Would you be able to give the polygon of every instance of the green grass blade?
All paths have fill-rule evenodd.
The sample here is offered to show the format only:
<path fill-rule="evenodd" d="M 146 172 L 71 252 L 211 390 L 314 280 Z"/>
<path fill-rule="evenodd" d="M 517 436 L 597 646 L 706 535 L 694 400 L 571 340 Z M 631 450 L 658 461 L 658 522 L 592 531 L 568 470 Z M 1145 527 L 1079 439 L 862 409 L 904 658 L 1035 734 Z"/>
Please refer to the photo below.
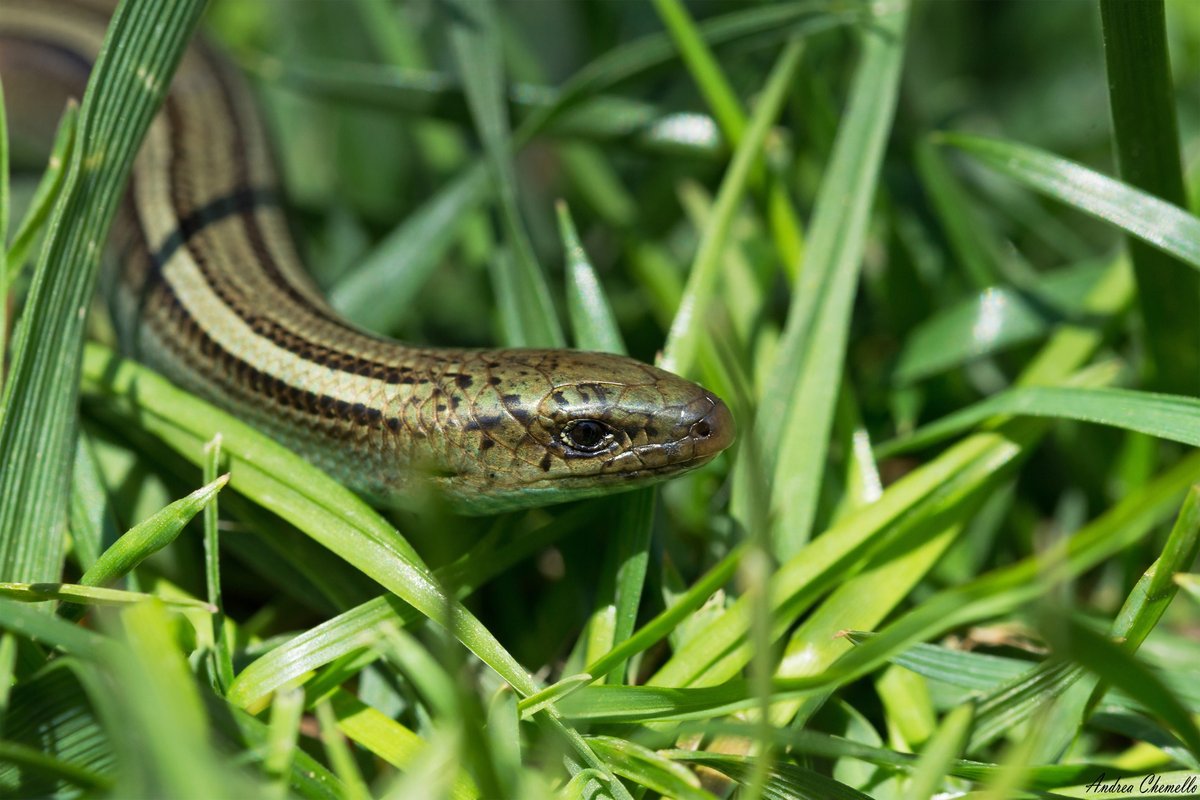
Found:
<path fill-rule="evenodd" d="M 272 699 L 267 742 L 262 765 L 266 777 L 273 782 L 273 796 L 279 798 L 285 797 L 296 751 L 299 729 L 304 709 L 304 693 L 300 689 L 276 691 Z"/>
<path fill-rule="evenodd" d="M 908 12 L 903 4 L 863 32 L 864 45 L 847 108 L 813 214 L 805 258 L 770 381 L 757 415 L 756 439 L 766 457 L 767 470 L 774 476 L 772 506 L 776 516 L 774 553 L 781 561 L 791 557 L 809 540 L 847 343 L 850 313 L 856 291 L 872 202 L 895 105 L 903 60 Z"/>
<path fill-rule="evenodd" d="M 7 277 L 8 249 L 8 233 L 11 201 L 10 196 L 10 175 L 8 131 L 3 84 L 0 80 L 0 360 L 7 351 L 9 281 Z M 3 370 L 0 370 L 0 398 L 5 396 Z M 3 412 L 3 400 L 0 399 L 0 416 Z"/>
<path fill-rule="evenodd" d="M 947 133 L 939 136 L 938 141 L 961 150 L 991 169 L 1012 179 L 1033 190 L 1108 222 L 1186 263 L 1195 269 L 1200 269 L 1200 220 L 1172 204 L 1068 160 L 1039 149 L 1018 143 L 958 133 Z"/>
<path fill-rule="evenodd" d="M 481 162 L 467 168 L 388 235 L 357 268 L 347 273 L 330 291 L 329 298 L 333 307 L 357 323 L 375 331 L 391 332 L 406 318 L 419 291 L 455 241 L 465 216 L 483 201 L 490 189 L 487 170 Z"/>
<path fill-rule="evenodd" d="M 504 71 L 496 12 L 492 0 L 474 2 L 451 0 L 450 39 L 477 131 L 484 146 L 490 173 L 498 196 L 499 212 L 514 268 L 495 279 L 513 282 L 518 305 L 518 318 L 521 334 L 513 346 L 563 347 L 565 341 L 545 278 L 537 261 L 518 208 L 516 179 L 511 157 L 509 121 L 505 99 Z"/>
<path fill-rule="evenodd" d="M 736 150 L 718 192 L 710 222 L 697 249 L 683 298 L 664 345 L 660 366 L 676 373 L 687 374 L 691 371 L 701 342 L 707 333 L 705 322 L 708 318 L 718 285 L 721 258 L 735 213 L 744 196 L 751 169 L 759 156 L 768 131 L 780 112 L 803 49 L 801 40 L 797 38 L 791 41 L 777 60 L 743 138 Z"/>
<path fill-rule="evenodd" d="M 554 684 L 538 693 L 520 701 L 517 707 L 521 714 L 521 718 L 526 718 L 538 711 L 551 705 L 559 699 L 584 686 L 593 682 L 593 676 L 587 673 L 582 673 L 564 677 Z"/>
<path fill-rule="evenodd" d="M 645 650 L 664 637 L 711 598 L 713 594 L 732 579 L 747 548 L 744 544 L 731 552 L 690 587 L 686 593 L 676 599 L 675 603 L 641 628 L 630 638 L 588 665 L 584 672 L 594 676 L 604 675 L 610 672 L 619 664 L 636 654 Z"/>
<path fill-rule="evenodd" d="M 1137 650 L 1161 618 L 1177 592 L 1178 585 L 1171 579 L 1191 567 L 1200 552 L 1200 486 L 1193 485 L 1187 495 L 1161 555 L 1146 572 L 1127 598 L 1109 631 L 1111 637 L 1122 641 L 1122 648 L 1131 653 Z M 1092 692 L 1083 713 L 1085 721 L 1101 700 L 1108 687 L 1100 682 Z"/>
<path fill-rule="evenodd" d="M 1178 573 L 1172 578 L 1180 588 L 1182 588 L 1198 602 L 1200 602 L 1200 576 L 1189 573 Z"/>
<path fill-rule="evenodd" d="M 59 124 L 47 166 L 31 200 L 30 205 L 13 236 L 11 246 L 7 254 L 5 269 L 9 287 L 19 277 L 30 256 L 39 234 L 46 225 L 64 187 L 76 139 L 79 111 L 78 103 L 73 99 L 68 101 Z"/>
<path fill-rule="evenodd" d="M 9 742 L 0 742 L 0 761 L 11 764 L 31 773 L 53 781 L 63 781 L 87 791 L 103 792 L 112 788 L 112 780 L 108 777 L 80 767 L 72 763 L 45 753 L 38 749 L 17 743 Z"/>
<path fill-rule="evenodd" d="M 207 738 L 207 718 L 198 687 L 184 657 L 173 638 L 167 617 L 160 604 L 151 601 L 122 609 L 119 624 L 114 620 L 109 625 L 120 632 L 126 646 L 112 649 L 108 666 L 116 677 L 118 712 L 125 725 L 141 733 L 137 739 L 125 739 L 125 748 L 137 741 L 137 750 L 122 753 L 123 768 L 118 792 L 128 796 L 219 797 L 248 790 L 235 773 L 219 769 Z"/>
<path fill-rule="evenodd" d="M 905 385 L 917 382 L 990 354 L 1002 352 L 1045 335 L 1056 324 L 1064 320 L 1075 320 L 1082 324 L 1103 321 L 1099 316 L 1093 320 L 1084 314 L 1086 299 L 1104 277 L 1109 263 L 1093 260 L 1045 273 L 1037 278 L 1035 294 L 1012 286 L 992 286 L 975 295 L 937 312 L 921 323 L 907 337 L 892 376 L 896 383 Z"/>
<path fill-rule="evenodd" d="M 87 605 L 112 606 L 126 606 L 152 599 L 159 599 L 165 606 L 183 609 L 192 609 L 214 614 L 216 607 L 203 601 L 187 598 L 166 598 L 140 592 L 134 592 L 75 584 L 60 584 L 0 583 L 0 597 L 31 603 L 58 600 Z"/>
<path fill-rule="evenodd" d="M 566 202 L 560 200 L 557 209 L 560 236 L 563 242 L 567 275 L 567 305 L 576 348 L 627 355 L 627 351 L 615 319 L 611 305 L 580 241 Z"/>
<path fill-rule="evenodd" d="M 109 643 L 107 637 L 66 622 L 58 618 L 41 613 L 23 604 L 0 598 L 0 627 L 15 634 L 49 646 L 60 648 L 66 652 L 93 661 L 101 658 Z"/>
<path fill-rule="evenodd" d="M 17 655 L 17 641 L 13 634 L 5 632 L 0 638 L 0 736 L 4 731 L 4 722 L 8 713 Z"/>
<path fill-rule="evenodd" d="M 201 0 L 151 3 L 123 2 L 118 8 L 84 96 L 79 122 L 81 147 L 75 149 L 62 199 L 58 204 L 22 320 L 23 336 L 13 358 L 0 433 L 0 461 L 7 465 L 0 475 L 0 577 L 8 580 L 55 581 L 61 568 L 70 468 L 74 450 L 79 373 L 87 308 L 92 296 L 103 247 L 141 140 L 164 95 L 205 3 Z"/>
<path fill-rule="evenodd" d="M 740 101 L 711 51 L 706 44 L 687 10 L 679 0 L 654 0 L 654 6 L 676 45 L 684 62 L 725 134 L 735 146 L 739 143 L 748 126 Z"/>
<path fill-rule="evenodd" d="M 701 788 L 699 780 L 695 774 L 678 763 L 665 758 L 653 751 L 625 739 L 606 736 L 590 736 L 587 741 L 606 761 L 615 773 L 664 796 L 681 800 L 715 800 L 713 795 Z"/>
<path fill-rule="evenodd" d="M 214 610 L 211 622 L 214 647 L 210 657 L 211 674 L 217 693 L 224 695 L 233 679 L 232 657 L 225 618 L 220 569 L 220 554 L 218 524 L 219 520 L 218 498 L 216 492 L 204 507 L 203 514 L 206 589 L 207 600 Z M 217 481 L 221 466 L 221 437 L 219 433 L 205 448 L 206 459 L 203 468 L 203 479 L 209 486 Z"/>
<path fill-rule="evenodd" d="M 740 147 L 749 126 L 741 104 L 729 81 L 686 8 L 679 0 L 655 0 L 655 7 L 680 53 L 681 57 L 720 127 L 722 133 L 735 149 Z M 768 176 L 763 168 L 766 160 L 757 160 L 747 181 L 760 195 L 780 259 L 790 279 L 794 279 L 802 257 L 803 241 L 802 224 L 789 196 L 785 182 L 776 175 Z M 792 40 L 799 41 L 799 33 Z"/>
<path fill-rule="evenodd" d="M 1100 7 L 1114 135 L 1120 175 L 1125 182 L 1180 208 L 1187 208 L 1174 94 L 1168 52 L 1164 3 L 1160 0 L 1133 3 L 1126 0 L 1101 0 Z M 1191 395 L 1200 394 L 1200 330 L 1195 323 L 1200 316 L 1200 275 L 1161 251 L 1135 240 L 1128 245 L 1137 279 L 1147 342 L 1152 357 L 1155 389 Z"/>
<path fill-rule="evenodd" d="M 656 495 L 656 489 L 643 489 L 623 496 L 612 502 L 618 503 L 612 540 L 607 550 L 600 577 L 601 581 L 597 594 L 596 607 L 588 627 L 588 644 L 585 656 L 589 661 L 595 660 L 627 641 L 632 634 L 641 600 L 648 565 Z M 596 681 L 621 684 L 625 682 L 624 663 L 616 663 L 610 671 L 594 674 Z"/>
<path fill-rule="evenodd" d="M 458 699 L 453 679 L 438 662 L 412 635 L 392 626 L 387 626 L 382 629 L 374 647 L 407 677 L 426 704 L 435 715 L 453 719 L 458 705 Z"/>
<path fill-rule="evenodd" d="M 267 724 L 226 702 L 212 693 L 202 695 L 214 730 L 241 748 L 253 761 L 261 763 L 267 754 L 270 732 Z M 290 786 L 295 793 L 309 800 L 343 800 L 344 792 L 338 780 L 327 768 L 301 748 L 296 748 L 289 780 Z M 271 787 L 263 787 L 263 794 L 268 794 Z"/>
<path fill-rule="evenodd" d="M 337 721 L 328 700 L 321 700 L 316 707 L 316 715 L 320 723 L 321 737 L 325 747 L 327 757 L 335 772 L 346 788 L 344 800 L 370 800 L 371 794 L 354 759 L 347 742 L 337 727 Z"/>
<path fill-rule="evenodd" d="M 164 508 L 126 533 L 104 553 L 101 557 L 80 579 L 82 586 L 108 586 L 125 576 L 147 557 L 167 546 L 181 533 L 185 525 L 208 504 L 228 481 L 228 476 L 223 476 Z M 59 615 L 71 620 L 77 620 L 84 610 L 75 604 L 63 604 L 58 610 Z"/>
<path fill-rule="evenodd" d="M 982 289 L 998 281 L 1001 246 L 995 236 L 979 217 L 972 204 L 972 200 L 953 174 L 935 145 L 927 139 L 921 139 L 915 150 L 915 163 L 922 186 L 929 198 L 960 269 L 975 288 Z"/>
<path fill-rule="evenodd" d="M 1064 618 L 1054 622 L 1055 629 L 1064 631 L 1067 635 L 1050 641 L 1053 647 L 1082 665 L 1105 681 L 1120 688 L 1150 709 L 1173 729 L 1183 740 L 1192 754 L 1200 759 L 1200 733 L 1193 719 L 1175 696 L 1153 673 L 1130 654 L 1103 636 L 1069 618 Z"/>
<path fill-rule="evenodd" d="M 75 557 L 81 569 L 86 570 L 92 568 L 105 548 L 120 538 L 106 489 L 90 443 L 90 438 L 85 431 L 78 437 L 72 477 L 70 517 L 69 521 Z"/>
<path fill-rule="evenodd" d="M 959 434 L 997 415 L 1023 415 L 1049 418 L 1072 419 L 1137 431 L 1164 439 L 1200 447 L 1200 400 L 1176 395 L 1162 395 L 1126 389 L 1030 386 L 1015 388 L 949 415 L 904 437 L 883 443 L 875 449 L 878 458 L 923 448 Z"/>

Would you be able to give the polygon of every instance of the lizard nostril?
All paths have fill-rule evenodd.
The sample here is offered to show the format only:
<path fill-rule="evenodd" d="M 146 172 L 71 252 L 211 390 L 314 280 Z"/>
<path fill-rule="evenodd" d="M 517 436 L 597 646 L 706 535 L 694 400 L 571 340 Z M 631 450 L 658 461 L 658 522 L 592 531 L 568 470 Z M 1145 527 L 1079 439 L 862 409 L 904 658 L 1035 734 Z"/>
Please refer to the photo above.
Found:
<path fill-rule="evenodd" d="M 710 423 L 707 420 L 703 420 L 694 425 L 692 431 L 694 435 L 700 438 L 706 438 L 710 435 L 712 431 Z"/>

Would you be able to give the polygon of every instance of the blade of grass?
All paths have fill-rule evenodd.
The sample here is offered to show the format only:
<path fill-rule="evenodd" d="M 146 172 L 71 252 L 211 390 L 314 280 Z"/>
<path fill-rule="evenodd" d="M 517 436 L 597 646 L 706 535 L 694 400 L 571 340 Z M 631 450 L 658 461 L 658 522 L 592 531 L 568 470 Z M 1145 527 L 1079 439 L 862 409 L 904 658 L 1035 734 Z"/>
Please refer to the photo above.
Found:
<path fill-rule="evenodd" d="M 744 196 L 751 168 L 760 154 L 768 132 L 780 112 L 793 76 L 803 50 L 802 41 L 797 38 L 790 41 L 776 62 L 763 90 L 763 94 L 743 137 L 734 154 L 718 192 L 709 226 L 705 230 L 692 265 L 684 294 L 664 345 L 659 365 L 670 371 L 687 375 L 691 370 L 701 343 L 707 332 L 705 325 L 717 287 L 722 254 L 734 216 Z"/>
<path fill-rule="evenodd" d="M 86 312 L 92 296 L 104 243 L 142 139 L 169 86 L 172 75 L 204 7 L 204 1 L 134 3 L 127 0 L 119 5 L 84 95 L 79 122 L 81 147 L 74 149 L 67 184 L 55 213 L 22 319 L 23 335 L 13 357 L 0 432 L 0 461 L 7 466 L 0 474 L 0 578 L 8 580 L 55 581 L 61 568 L 70 471 L 77 421 L 76 409 Z"/>
<path fill-rule="evenodd" d="M 566 201 L 560 200 L 556 206 L 560 236 L 563 242 L 567 275 L 567 306 L 576 348 L 627 355 L 626 349 L 614 316 L 611 305 L 580 241 Z"/>
<path fill-rule="evenodd" d="M 215 613 L 215 607 L 208 603 L 188 598 L 165 598 L 141 592 L 133 592 L 74 584 L 60 584 L 0 583 L 0 596 L 23 602 L 31 603 L 58 600 L 88 605 L 113 606 L 125 606 L 151 599 L 157 599 L 168 607 L 194 609 L 211 614 Z"/>
<path fill-rule="evenodd" d="M 959 133 L 943 133 L 935 141 L 960 149 L 994 171 L 1013 179 L 1031 189 L 1112 224 L 1195 268 L 1200 270 L 1200 220 L 1172 204 L 1089 169 L 1077 163 L 1023 144 Z"/>
<path fill-rule="evenodd" d="M 172 503 L 129 531 L 114 543 L 80 579 L 80 584 L 87 586 L 105 587 L 121 579 L 146 558 L 170 544 L 182 531 L 185 525 L 210 502 L 229 480 L 227 474 L 185 497 Z M 58 615 L 72 621 L 78 620 L 85 610 L 80 606 L 66 602 L 57 609 Z"/>
<path fill-rule="evenodd" d="M 406 317 L 413 301 L 459 235 L 463 218 L 483 201 L 490 189 L 485 164 L 476 163 L 468 167 L 389 234 L 357 268 L 348 272 L 330 291 L 329 298 L 334 308 L 359 324 L 376 331 L 389 332 Z"/>
<path fill-rule="evenodd" d="M 233 679 L 232 655 L 226 629 L 220 570 L 220 555 L 218 525 L 219 515 L 217 494 L 204 506 L 203 513 L 206 588 L 207 601 L 216 610 L 211 619 L 213 647 L 210 657 L 210 668 L 215 690 L 223 696 L 227 691 Z M 207 485 L 217 481 L 221 466 L 221 435 L 217 434 L 205 447 L 205 462 L 203 468 L 203 480 Z"/>
<path fill-rule="evenodd" d="M 49 160 L 24 216 L 13 237 L 6 259 L 5 269 L 8 286 L 12 286 L 28 261 L 37 238 L 48 222 L 65 184 L 75 145 L 78 125 L 79 107 L 75 99 L 69 99 L 59 122 Z"/>
<path fill-rule="evenodd" d="M 509 343 L 513 346 L 564 347 L 565 341 L 543 273 L 538 263 L 519 211 L 515 173 L 511 159 L 509 122 L 505 97 L 504 72 L 496 13 L 492 0 L 449 0 L 446 6 L 450 11 L 450 40 L 478 134 L 483 144 L 490 174 L 498 196 L 499 212 L 514 267 L 494 279 L 512 282 L 519 304 L 520 340 Z"/>
<path fill-rule="evenodd" d="M 971 704 L 962 704 L 948 713 L 936 732 L 926 744 L 905 795 L 914 800 L 928 800 L 938 792 L 946 775 L 951 771 L 963 749 L 973 721 L 974 709 Z"/>
<path fill-rule="evenodd" d="M 304 694 L 302 690 L 290 689 L 276 692 L 272 700 L 266 747 L 262 767 L 266 777 L 272 782 L 271 795 L 277 798 L 285 797 L 296 751 L 304 705 Z"/>
<path fill-rule="evenodd" d="M 715 800 L 714 795 L 701 788 L 700 781 L 695 774 L 678 763 L 671 761 L 648 749 L 625 739 L 608 736 L 590 736 L 587 741 L 606 761 L 615 773 L 663 796 L 683 800 Z"/>
<path fill-rule="evenodd" d="M 188 664 L 172 636 L 167 617 L 161 605 L 152 600 L 122 609 L 118 622 L 112 620 L 109 625 L 120 632 L 125 646 L 112 649 L 108 664 L 117 679 L 115 711 L 140 736 L 117 740 L 123 766 L 118 793 L 134 796 L 212 797 L 236 795 L 249 789 L 235 773 L 220 769 L 207 738 L 207 719 L 201 697 Z"/>
<path fill-rule="evenodd" d="M 992 286 L 971 297 L 935 313 L 916 327 L 907 337 L 892 376 L 893 381 L 902 385 L 911 384 L 962 365 L 987 354 L 1000 352 L 1043 335 L 1057 323 L 1068 320 L 1081 324 L 1102 322 L 1102 317 L 1089 317 L 1084 314 L 1085 300 L 1105 274 L 1110 263 L 1093 260 L 1046 273 L 1038 278 L 1036 294 L 1012 286 Z"/>
<path fill-rule="evenodd" d="M 100 557 L 101 553 L 119 538 L 118 530 L 102 475 L 96 462 L 88 434 L 82 430 L 77 441 L 71 488 L 70 529 L 76 561 L 82 570 L 90 569 Z"/>
<path fill-rule="evenodd" d="M 109 777 L 77 766 L 67 761 L 47 754 L 35 748 L 12 742 L 0 742 L 0 761 L 19 766 L 21 770 L 45 777 L 53 781 L 63 781 L 87 791 L 106 792 L 112 788 L 112 781 Z"/>
<path fill-rule="evenodd" d="M 774 369 L 758 410 L 754 435 L 764 457 L 768 475 L 773 475 L 772 508 L 775 515 L 774 555 L 783 562 L 792 556 L 808 541 L 824 467 L 848 334 L 850 312 L 856 291 L 873 197 L 893 116 L 903 61 L 908 13 L 907 4 L 900 4 L 893 12 L 877 18 L 875 26 L 863 31 L 863 51 L 831 159 L 815 205 L 804 263 L 777 352 Z"/>
<path fill-rule="evenodd" d="M 876 448 L 877 457 L 886 457 L 927 447 L 963 432 L 998 414 L 1071 419 L 1137 431 L 1168 440 L 1200 447 L 1200 426 L 1195 422 L 1200 416 L 1200 401 L 1190 397 L 1163 395 L 1124 389 L 1053 386 L 1031 386 L 1015 388 L 949 415 L 908 435 L 883 443 Z"/>
<path fill-rule="evenodd" d="M 1200 486 L 1194 484 L 1186 497 L 1161 555 L 1146 572 L 1127 598 L 1109 631 L 1110 638 L 1122 640 L 1122 646 L 1128 653 L 1136 652 L 1164 613 L 1176 594 L 1178 585 L 1171 579 L 1192 566 L 1200 552 Z M 1095 686 L 1082 710 L 1081 724 L 1085 723 L 1106 693 L 1108 686 L 1102 681 Z"/>
<path fill-rule="evenodd" d="M 744 545 L 732 551 L 699 580 L 690 587 L 686 593 L 678 598 L 675 603 L 641 628 L 630 638 L 588 665 L 584 672 L 593 676 L 606 675 L 623 661 L 646 649 L 669 634 L 678 625 L 707 602 L 715 592 L 732 579 L 748 547 Z"/>
<path fill-rule="evenodd" d="M 351 752 L 347 742 L 337 727 L 337 721 L 328 701 L 322 700 L 316 704 L 316 712 L 327 757 L 335 772 L 346 788 L 345 800 L 370 800 L 371 793 L 364 780 Z"/>
<path fill-rule="evenodd" d="M 10 178 L 9 149 L 6 107 L 2 80 L 0 83 L 0 417 L 3 413 L 4 382 L 5 374 L 4 365 L 8 348 L 7 339 L 8 323 L 7 316 L 9 287 L 7 263 L 8 259 L 8 233 L 10 213 Z"/>
<path fill-rule="evenodd" d="M 1051 641 L 1051 645 L 1065 656 L 1078 662 L 1106 682 L 1119 687 L 1146 707 L 1151 709 L 1181 737 L 1193 755 L 1200 758 L 1200 732 L 1192 718 L 1175 696 L 1155 675 L 1132 655 L 1106 638 L 1067 616 L 1053 621 L 1053 630 L 1065 631 L 1066 635 Z"/>
<path fill-rule="evenodd" d="M 7 717 L 17 655 L 17 641 L 12 633 L 6 632 L 0 638 L 0 736 L 3 736 L 5 719 Z"/>
<path fill-rule="evenodd" d="M 110 643 L 107 637 L 47 615 L 14 601 L 0 599 L 0 627 L 18 635 L 51 647 L 56 647 L 70 653 L 92 661 L 98 660 Z"/>
<path fill-rule="evenodd" d="M 202 695 L 214 730 L 236 746 L 240 747 L 255 762 L 262 763 L 268 750 L 270 732 L 268 724 L 233 706 L 210 692 Z M 295 749 L 290 775 L 289 784 L 294 792 L 310 800 L 343 800 L 344 792 L 337 778 L 315 758 L 299 747 Z M 263 787 L 263 794 L 269 794 L 269 787 Z"/>
<path fill-rule="evenodd" d="M 1126 0 L 1099 0 L 1118 172 L 1124 181 L 1181 208 L 1187 208 L 1174 94 L 1168 54 L 1164 3 L 1160 0 L 1133 3 Z M 1161 251 L 1136 240 L 1130 240 L 1129 251 L 1139 287 L 1138 296 L 1152 360 L 1153 387 L 1166 391 L 1195 396 L 1200 390 L 1200 275 Z"/>
<path fill-rule="evenodd" d="M 416 767 L 427 747 L 426 742 L 403 726 L 375 709 L 370 707 L 348 692 L 339 689 L 328 696 L 328 701 L 336 719 L 338 730 L 346 736 L 396 768 L 408 772 Z M 450 794 L 455 800 L 471 800 L 479 797 L 479 792 L 465 772 L 459 774 L 451 785 Z"/>
<path fill-rule="evenodd" d="M 726 138 L 735 149 L 739 148 L 749 127 L 742 105 L 715 57 L 681 0 L 654 0 L 655 8 L 672 38 L 683 60 Z M 787 192 L 785 183 L 774 176 L 768 177 L 764 169 L 765 160 L 757 153 L 748 182 L 761 196 L 780 260 L 788 276 L 794 279 L 802 258 L 803 244 L 802 224 Z"/>
<path fill-rule="evenodd" d="M 979 290 L 999 282 L 998 267 L 1001 246 L 994 233 L 979 218 L 967 193 L 951 171 L 935 145 L 927 138 L 921 138 L 915 149 L 915 164 L 922 186 L 932 205 L 960 269 L 971 283 Z"/>

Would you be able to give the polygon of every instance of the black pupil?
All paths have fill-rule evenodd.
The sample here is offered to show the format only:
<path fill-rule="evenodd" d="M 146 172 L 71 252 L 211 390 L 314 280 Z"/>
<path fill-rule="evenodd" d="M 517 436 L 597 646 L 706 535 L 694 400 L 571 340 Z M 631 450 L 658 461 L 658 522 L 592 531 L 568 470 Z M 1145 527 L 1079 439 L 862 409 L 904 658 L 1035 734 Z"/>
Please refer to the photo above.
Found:
<path fill-rule="evenodd" d="M 605 439 L 605 431 L 602 425 L 596 422 L 588 421 L 581 421 L 573 426 L 569 433 L 571 440 L 581 448 L 590 449 L 600 444 Z"/>

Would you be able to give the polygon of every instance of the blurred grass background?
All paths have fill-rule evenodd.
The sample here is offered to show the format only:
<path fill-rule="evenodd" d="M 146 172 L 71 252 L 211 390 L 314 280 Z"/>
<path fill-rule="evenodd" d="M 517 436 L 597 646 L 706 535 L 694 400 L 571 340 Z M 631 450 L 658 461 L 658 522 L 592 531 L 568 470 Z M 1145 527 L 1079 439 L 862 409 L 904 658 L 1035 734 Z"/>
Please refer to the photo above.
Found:
<path fill-rule="evenodd" d="M 918 797 L 972 789 L 997 798 L 1051 790 L 1078 797 L 1100 774 L 1181 780 L 1200 769 L 1200 609 L 1195 571 L 1200 463 L 1189 449 L 1200 443 L 1200 222 L 1133 189 L 1195 211 L 1200 194 L 1200 7 L 1188 2 L 942 3 L 527 2 L 344 0 L 212 0 L 199 28 L 247 72 L 272 126 L 292 226 L 306 264 L 337 307 L 357 323 L 411 342 L 459 346 L 575 344 L 660 360 L 718 392 L 738 414 L 739 445 L 710 466 L 651 491 L 491 519 L 376 514 L 277 447 L 135 366 L 110 362 L 102 314 L 94 314 L 82 371 L 82 436 L 57 436 L 60 468 L 24 469 L 43 453 L 17 434 L 74 420 L 37 402 L 14 358 L 0 449 L 6 465 L 4 594 L 0 622 L 0 786 L 5 796 L 608 797 Z M 18 315 L 55 330 L 35 287 L 52 274 L 53 256 L 26 270 L 16 234 L 5 271 Z M 21 555 L 54 538 L 29 520 L 69 515 L 63 555 Z M 37 172 L 13 175 L 13 228 L 37 202 Z M 71 490 L 24 506 L 10 498 L 59 479 Z M 57 618 L 30 611 L 60 599 Z"/>

